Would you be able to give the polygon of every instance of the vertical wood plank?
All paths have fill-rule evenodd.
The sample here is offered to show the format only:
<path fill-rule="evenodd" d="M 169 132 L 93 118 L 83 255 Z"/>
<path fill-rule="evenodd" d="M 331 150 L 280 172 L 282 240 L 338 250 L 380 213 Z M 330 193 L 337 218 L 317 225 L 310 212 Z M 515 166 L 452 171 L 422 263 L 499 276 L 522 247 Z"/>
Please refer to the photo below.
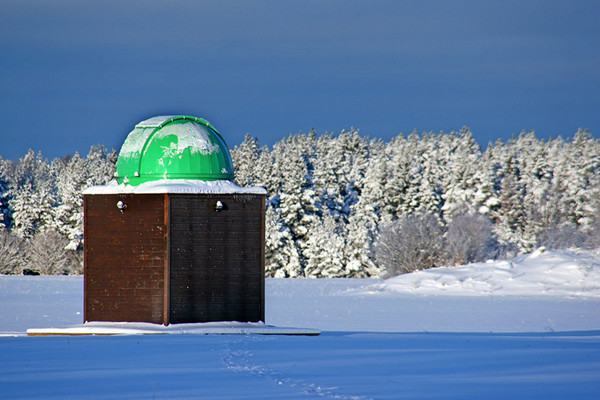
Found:
<path fill-rule="evenodd" d="M 165 246 L 164 283 L 164 295 L 163 324 L 167 326 L 170 322 L 170 224 L 170 198 L 168 194 L 164 194 L 164 208 Z"/>
<path fill-rule="evenodd" d="M 83 322 L 88 321 L 88 303 L 89 299 L 87 294 L 87 290 L 88 286 L 87 281 L 89 276 L 88 271 L 88 246 L 86 245 L 85 234 L 84 237 L 84 299 Z M 89 203 L 86 196 L 84 196 L 83 211 L 84 209 L 84 218 L 83 225 L 84 233 L 86 232 L 87 220 L 87 216 L 89 215 L 88 208 Z"/>
<path fill-rule="evenodd" d="M 262 301 L 261 308 L 261 321 L 265 322 L 265 244 L 266 236 L 265 238 L 266 225 L 266 196 L 261 197 L 261 209 L 260 213 L 261 219 L 261 230 L 260 234 L 261 238 L 260 243 L 260 268 L 259 266 L 261 276 L 260 280 L 261 286 L 261 297 Z"/>

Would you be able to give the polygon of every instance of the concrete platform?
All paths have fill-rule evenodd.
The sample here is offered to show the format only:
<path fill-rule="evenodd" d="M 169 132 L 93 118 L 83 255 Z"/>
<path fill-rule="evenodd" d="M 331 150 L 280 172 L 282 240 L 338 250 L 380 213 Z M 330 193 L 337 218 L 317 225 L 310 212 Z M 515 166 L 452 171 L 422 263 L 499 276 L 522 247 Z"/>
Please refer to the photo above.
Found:
<path fill-rule="evenodd" d="M 27 329 L 27 336 L 69 336 L 92 335 L 136 335 L 159 334 L 226 335 L 242 334 L 273 335 L 298 335 L 313 336 L 320 335 L 320 331 L 315 329 L 282 327 L 273 326 L 262 323 L 220 322 L 177 324 L 165 325 L 135 322 L 89 322 L 82 324 L 60 328 L 37 328 Z"/>

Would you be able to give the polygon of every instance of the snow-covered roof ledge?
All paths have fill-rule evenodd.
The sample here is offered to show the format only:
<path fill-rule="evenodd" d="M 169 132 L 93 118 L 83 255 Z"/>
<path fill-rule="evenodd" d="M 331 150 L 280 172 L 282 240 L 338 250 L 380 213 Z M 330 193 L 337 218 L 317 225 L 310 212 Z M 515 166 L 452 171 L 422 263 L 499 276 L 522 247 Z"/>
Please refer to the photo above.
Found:
<path fill-rule="evenodd" d="M 259 187 L 242 187 L 229 180 L 208 181 L 179 179 L 164 179 L 142 183 L 138 185 L 118 184 L 116 180 L 111 181 L 105 185 L 94 186 L 83 190 L 83 195 L 112 194 L 154 194 L 171 193 L 194 194 L 248 194 L 267 195 L 266 189 Z"/>

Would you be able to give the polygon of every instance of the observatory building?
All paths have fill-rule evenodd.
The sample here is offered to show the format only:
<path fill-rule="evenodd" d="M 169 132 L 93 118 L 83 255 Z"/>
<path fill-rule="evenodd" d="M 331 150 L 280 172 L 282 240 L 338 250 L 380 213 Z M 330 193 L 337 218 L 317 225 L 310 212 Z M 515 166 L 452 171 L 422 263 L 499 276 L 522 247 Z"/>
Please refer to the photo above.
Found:
<path fill-rule="evenodd" d="M 163 324 L 218 321 L 233 321 L 250 322 L 264 321 L 264 294 L 265 190 L 257 187 L 243 188 L 233 183 L 234 171 L 228 147 L 219 132 L 206 120 L 189 116 L 159 116 L 140 122 L 127 137 L 120 151 L 114 180 L 105 185 L 92 187 L 84 191 L 84 321 L 150 322 Z"/>

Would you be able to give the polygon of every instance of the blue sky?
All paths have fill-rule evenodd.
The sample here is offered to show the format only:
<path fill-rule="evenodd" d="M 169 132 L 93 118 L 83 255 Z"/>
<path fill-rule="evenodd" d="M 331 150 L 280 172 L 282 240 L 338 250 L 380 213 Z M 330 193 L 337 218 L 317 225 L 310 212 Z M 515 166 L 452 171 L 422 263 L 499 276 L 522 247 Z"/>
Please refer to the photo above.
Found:
<path fill-rule="evenodd" d="M 523 130 L 535 130 L 537 137 L 570 136 L 579 128 L 589 128 L 592 135 L 600 138 L 600 2 L 596 1 L 309 1 L 183 1 L 153 2 L 139 1 L 3 0 L 0 4 L 0 154 L 6 159 L 18 159 L 31 147 L 50 159 L 79 151 L 85 155 L 93 143 L 118 148 L 136 123 L 151 116 L 166 114 L 188 114 L 202 117 L 213 123 L 233 149 L 248 132 L 269 146 L 292 133 L 311 131 L 339 133 L 343 129 L 358 128 L 363 135 L 388 140 L 397 134 L 418 131 L 448 132 L 468 125 L 482 146 L 499 138 L 506 140 Z"/>

